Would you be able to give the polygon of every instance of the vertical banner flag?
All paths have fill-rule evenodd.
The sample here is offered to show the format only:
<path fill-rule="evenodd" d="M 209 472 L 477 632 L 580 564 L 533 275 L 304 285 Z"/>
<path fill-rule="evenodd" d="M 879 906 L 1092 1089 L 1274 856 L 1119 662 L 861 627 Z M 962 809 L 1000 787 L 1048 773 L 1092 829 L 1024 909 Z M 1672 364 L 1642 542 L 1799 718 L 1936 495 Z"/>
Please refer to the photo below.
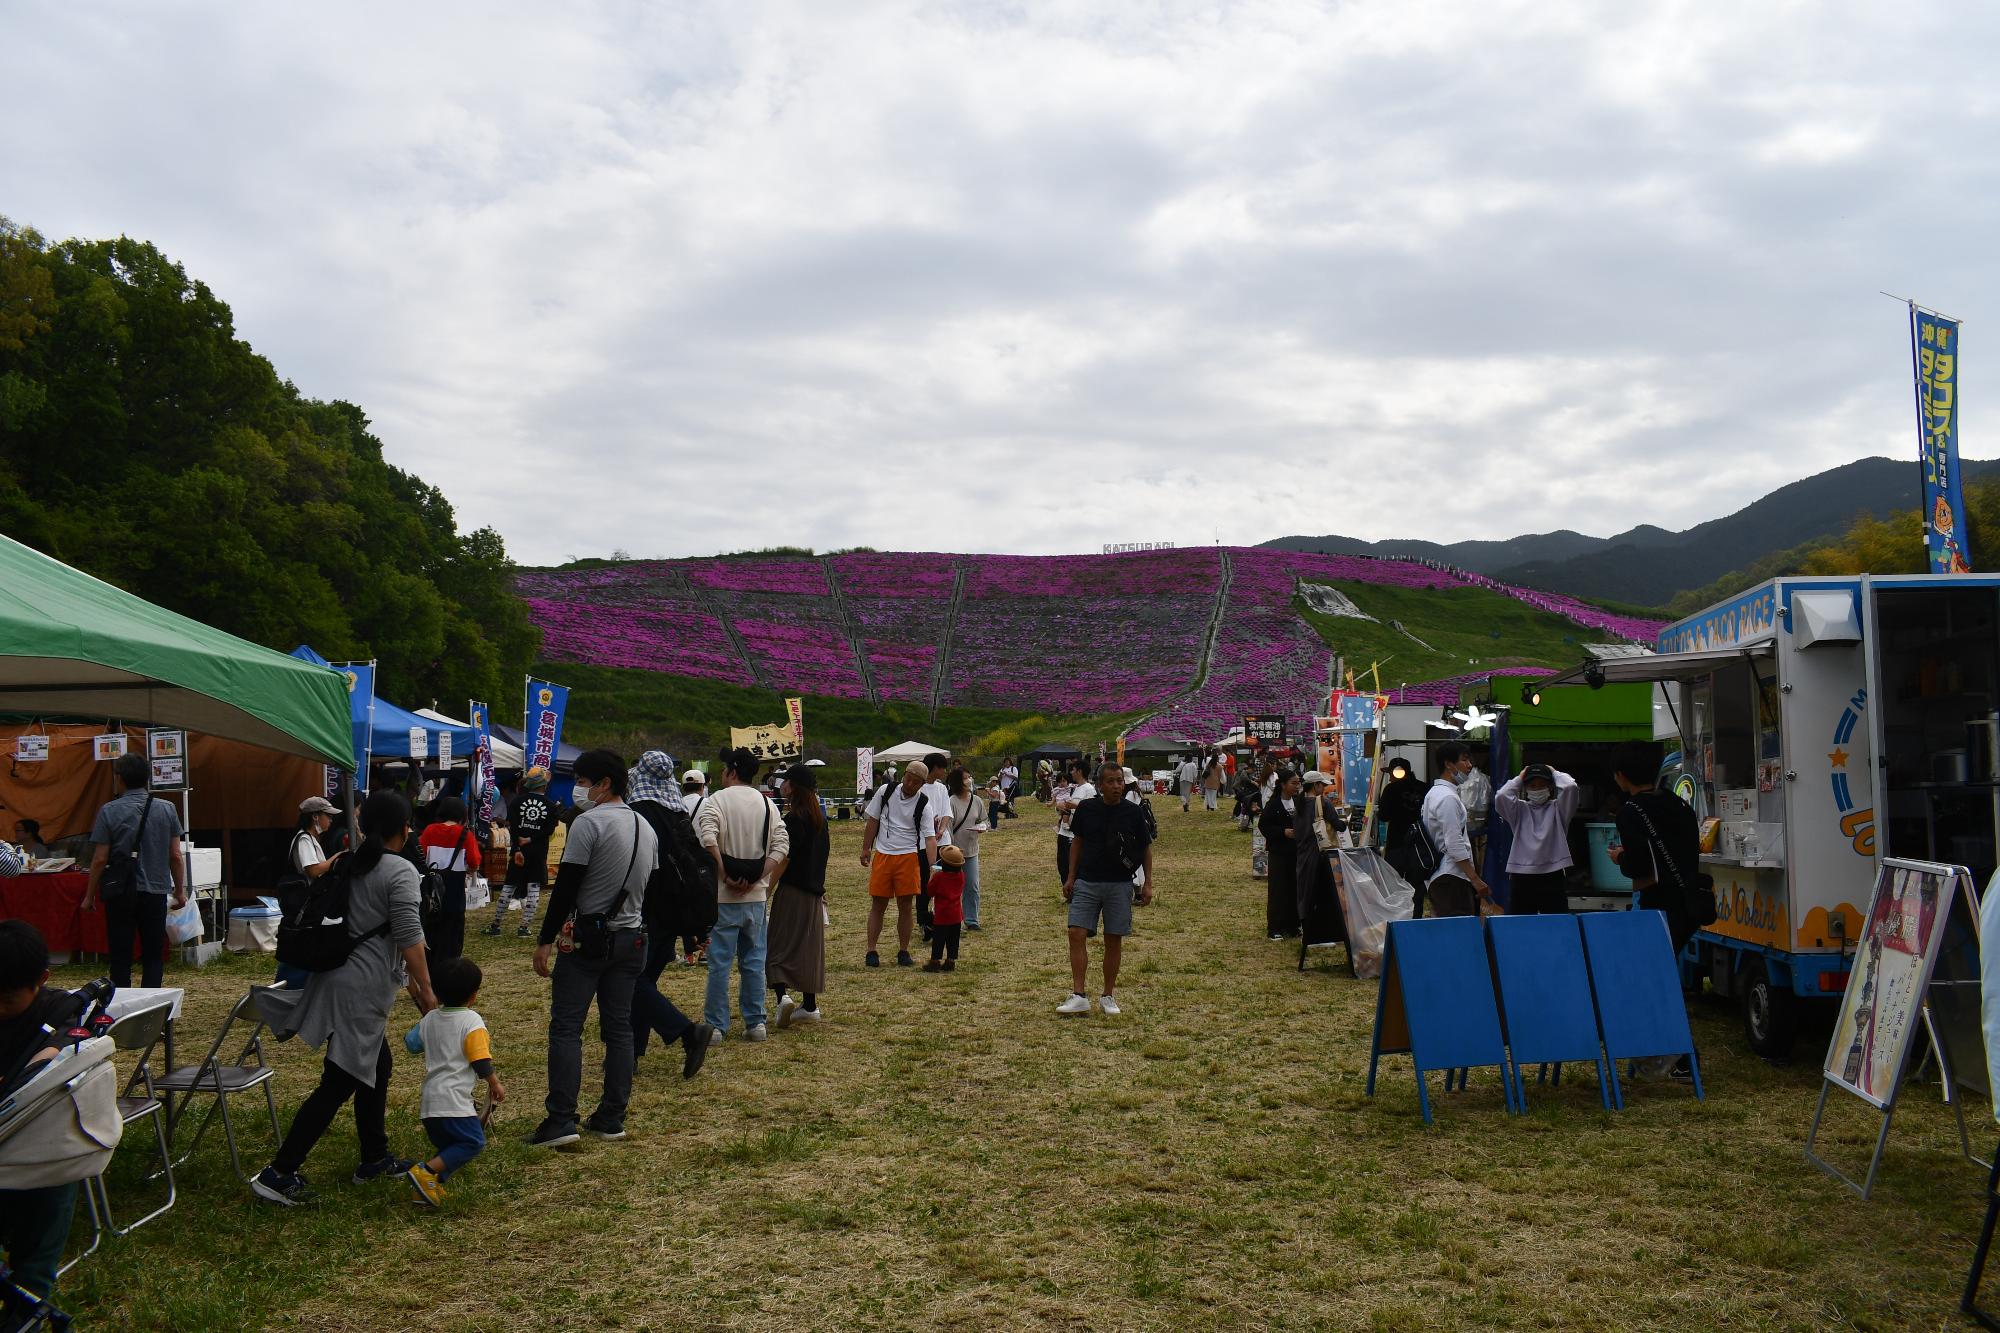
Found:
<path fill-rule="evenodd" d="M 373 746 L 372 725 L 375 690 L 375 663 L 359 663 L 331 664 L 345 679 L 350 702 L 350 718 L 354 741 L 354 791 L 358 796 L 368 792 L 369 758 Z M 329 800 L 336 800 L 340 793 L 340 769 L 328 765 L 326 794 Z"/>
<path fill-rule="evenodd" d="M 786 703 L 790 723 L 801 754 L 803 753 L 803 705 L 802 698 L 787 698 Z"/>
<path fill-rule="evenodd" d="M 496 788 L 488 705 L 482 702 L 469 700 L 468 713 L 474 736 L 473 774 L 478 787 L 477 816 L 482 825 L 490 826 L 493 821 L 494 810 L 493 805 Z"/>
<path fill-rule="evenodd" d="M 530 679 L 527 688 L 527 704 L 524 721 L 524 737 L 527 753 L 523 763 L 528 767 L 538 766 L 553 769 L 562 731 L 569 691 L 567 687 Z"/>
<path fill-rule="evenodd" d="M 872 791 L 874 754 L 873 748 L 864 746 L 856 749 L 856 796 L 866 796 Z"/>
<path fill-rule="evenodd" d="M 1343 690 L 1331 693 L 1332 711 L 1342 732 L 1339 736 L 1339 768 L 1334 770 L 1342 800 L 1349 805 L 1364 805 L 1372 783 L 1375 757 L 1371 738 L 1362 733 L 1381 724 L 1387 697 Z"/>
<path fill-rule="evenodd" d="M 440 766 L 450 768 L 453 758 L 453 741 L 452 734 L 448 731 L 439 731 L 437 739 L 437 756 Z"/>
<path fill-rule="evenodd" d="M 1958 445 L 1958 322 L 1911 305 L 1913 360 L 1916 371 L 1916 393 L 1923 461 L 1923 513 L 1929 573 L 1970 572 L 1969 546 L 1961 484 Z"/>

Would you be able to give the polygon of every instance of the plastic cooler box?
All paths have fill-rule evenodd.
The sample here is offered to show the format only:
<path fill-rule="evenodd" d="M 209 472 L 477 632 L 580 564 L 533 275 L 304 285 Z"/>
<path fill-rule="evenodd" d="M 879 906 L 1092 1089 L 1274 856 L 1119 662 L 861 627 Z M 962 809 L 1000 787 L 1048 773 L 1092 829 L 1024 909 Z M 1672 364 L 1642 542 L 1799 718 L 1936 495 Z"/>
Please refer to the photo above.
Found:
<path fill-rule="evenodd" d="M 232 909 L 229 913 L 226 946 L 230 952 L 247 953 L 252 952 L 275 953 L 277 931 L 282 915 L 275 899 L 260 898 L 258 905 Z"/>

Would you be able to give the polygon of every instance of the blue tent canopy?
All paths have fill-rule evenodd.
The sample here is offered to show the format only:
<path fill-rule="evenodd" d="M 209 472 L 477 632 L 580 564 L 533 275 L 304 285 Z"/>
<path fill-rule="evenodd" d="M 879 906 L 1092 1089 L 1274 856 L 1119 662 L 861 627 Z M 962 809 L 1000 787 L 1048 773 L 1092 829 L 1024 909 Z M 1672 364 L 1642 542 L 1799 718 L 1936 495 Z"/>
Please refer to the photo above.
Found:
<path fill-rule="evenodd" d="M 409 733 L 416 728 L 426 732 L 426 752 L 434 759 L 439 751 L 438 736 L 450 735 L 454 759 L 471 756 L 474 746 L 474 730 L 469 726 L 453 726 L 417 715 L 379 697 L 373 698 L 372 743 L 367 743 L 369 757 L 375 759 L 408 759 L 410 755 Z M 370 735 L 369 700 L 350 693 L 351 716 L 355 753 L 360 754 Z M 322 666 L 332 665 L 309 646 L 301 644 L 289 655 Z"/>

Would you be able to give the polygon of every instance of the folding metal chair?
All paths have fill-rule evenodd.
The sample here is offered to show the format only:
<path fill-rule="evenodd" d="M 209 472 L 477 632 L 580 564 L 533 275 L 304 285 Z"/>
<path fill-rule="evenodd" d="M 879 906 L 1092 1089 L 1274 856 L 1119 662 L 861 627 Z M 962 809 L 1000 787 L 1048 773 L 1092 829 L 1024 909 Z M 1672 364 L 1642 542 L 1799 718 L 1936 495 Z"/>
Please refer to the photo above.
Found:
<path fill-rule="evenodd" d="M 118 1050 L 140 1050 L 139 1061 L 117 1101 L 121 1121 L 125 1126 L 144 1118 L 152 1118 L 160 1168 L 146 1178 L 165 1177 L 167 1197 L 161 1206 L 123 1227 L 115 1224 L 104 1173 L 85 1183 L 95 1190 L 104 1225 L 115 1235 L 124 1235 L 170 1210 L 176 1200 L 176 1188 L 173 1175 L 167 1109 L 157 1094 L 149 1064 L 154 1050 L 168 1031 L 172 1007 L 170 1000 L 127 1015 L 115 1021 L 108 1034 Z"/>
<path fill-rule="evenodd" d="M 196 1094 L 214 1094 L 215 1100 L 206 1113 L 189 1148 L 173 1164 L 184 1163 L 196 1149 L 219 1108 L 233 1169 L 247 1183 L 252 1177 L 242 1167 L 228 1107 L 228 1097 L 261 1087 L 265 1096 L 275 1142 L 282 1138 L 271 1080 L 277 1071 L 268 1065 L 260 1044 L 265 1025 L 254 1006 L 258 995 L 271 987 L 252 986 L 232 1009 L 200 1064 L 174 1069 L 154 1082 L 155 1091 L 165 1095 L 168 1108 L 167 1137 L 172 1142 L 178 1125 Z M 233 1062 L 223 1063 L 221 1053 L 238 1021 L 255 1021 L 249 1038 Z"/>

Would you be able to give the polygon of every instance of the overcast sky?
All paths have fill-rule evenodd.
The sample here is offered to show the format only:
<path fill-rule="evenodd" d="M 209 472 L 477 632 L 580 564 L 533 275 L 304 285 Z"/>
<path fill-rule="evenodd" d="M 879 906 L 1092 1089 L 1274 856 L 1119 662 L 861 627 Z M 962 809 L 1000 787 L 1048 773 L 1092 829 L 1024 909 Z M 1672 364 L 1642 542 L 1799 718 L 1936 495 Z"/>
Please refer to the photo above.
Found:
<path fill-rule="evenodd" d="M 397 464 L 422 475 L 531 564 L 612 552 L 670 556 L 766 544 L 1039 552 L 1091 550 L 1108 540 L 1251 543 L 1290 532 L 1492 538 L 1563 526 L 1604 536 L 1643 521 L 1678 528 L 1737 509 L 1782 482 L 1868 454 L 1917 455 L 1904 315 L 1882 288 L 1967 318 L 1965 452 L 2000 456 L 1981 434 L 2000 356 L 1998 9 L 1976 4 L 1171 3 L 244 4 L 11 4 L 0 24 L 0 212 L 54 237 L 128 234 L 156 242 L 233 306 L 239 333 L 308 394 L 360 403 Z"/>

